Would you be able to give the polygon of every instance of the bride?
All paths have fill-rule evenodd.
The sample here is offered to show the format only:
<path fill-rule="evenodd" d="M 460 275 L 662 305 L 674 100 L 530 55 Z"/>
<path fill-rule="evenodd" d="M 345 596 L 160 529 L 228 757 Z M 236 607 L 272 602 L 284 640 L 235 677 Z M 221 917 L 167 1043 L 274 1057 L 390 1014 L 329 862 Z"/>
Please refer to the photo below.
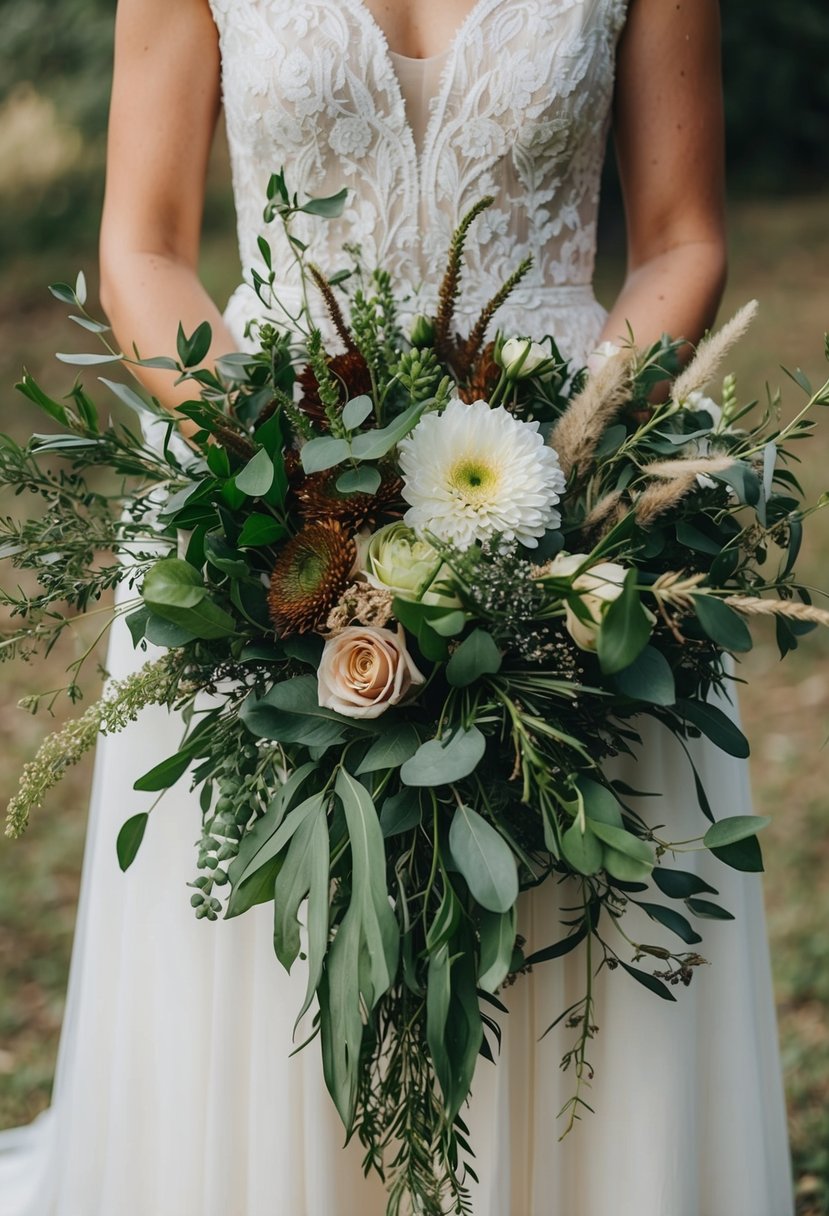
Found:
<path fill-rule="evenodd" d="M 173 350 L 176 327 L 212 323 L 214 356 L 239 348 L 260 305 L 244 283 L 221 316 L 198 280 L 199 232 L 206 165 L 222 94 L 232 156 L 242 269 L 255 265 L 266 181 L 283 164 L 300 197 L 351 188 L 343 220 L 308 223 L 311 255 L 331 273 L 341 268 L 343 240 L 359 241 L 364 263 L 386 265 L 415 313 L 433 311 L 442 253 L 459 217 L 486 192 L 496 201 L 470 238 L 470 313 L 527 251 L 534 255 L 534 270 L 497 319 L 505 333 L 555 334 L 566 353 L 581 363 L 605 341 L 623 341 L 629 324 L 641 344 L 667 331 L 696 341 L 714 318 L 724 278 L 722 117 L 716 0 L 270 0 L 123 0 L 119 3 L 106 199 L 101 239 L 101 295 L 120 342 L 151 354 Z M 181 725 L 159 708 L 99 747 L 70 988 L 52 1109 L 32 1127 L 0 1138 L 0 1216 L 381 1216 L 385 1194 L 376 1178 L 363 1179 L 358 1146 L 342 1147 L 343 1133 L 324 1087 L 316 1044 L 290 1058 L 292 1022 L 306 984 L 297 967 L 289 978 L 273 959 L 267 910 L 212 926 L 194 919 L 182 877 L 190 872 L 200 811 L 180 786 L 166 797 L 129 874 L 118 871 L 114 841 L 122 821 L 144 807 L 133 780 L 169 750 Z M 706 859 L 698 864 L 737 918 L 706 930 L 706 967 L 674 1006 L 662 1005 L 622 975 L 597 977 L 596 1075 L 589 1097 L 594 1109 L 561 1144 L 556 1115 L 569 1093 L 570 1078 L 558 1071 L 564 1041 L 541 1033 L 578 990 L 581 961 L 573 955 L 521 978 L 511 990 L 500 1061 L 477 1068 L 468 1120 L 477 1154 L 474 1216 L 788 1216 L 792 1210 L 784 1108 L 759 882 Z M 685 759 L 665 730 L 647 722 L 639 761 L 615 761 L 613 774 L 638 788 L 665 792 L 640 808 L 683 837 L 697 833 L 699 814 Z M 626 205 L 630 265 L 623 291 L 607 316 L 591 291 L 600 170 L 611 114 Z M 694 756 L 712 803 L 730 815 L 750 810 L 746 767 L 702 740 Z M 524 899 L 522 932 L 535 949 L 557 936 L 560 892 L 549 883 Z M 116 678 L 141 663 L 122 624 L 114 629 L 108 668 Z M 146 372 L 146 386 L 172 408 L 186 394 L 165 372 Z M 297 291 L 287 250 L 280 250 L 283 300 Z"/>

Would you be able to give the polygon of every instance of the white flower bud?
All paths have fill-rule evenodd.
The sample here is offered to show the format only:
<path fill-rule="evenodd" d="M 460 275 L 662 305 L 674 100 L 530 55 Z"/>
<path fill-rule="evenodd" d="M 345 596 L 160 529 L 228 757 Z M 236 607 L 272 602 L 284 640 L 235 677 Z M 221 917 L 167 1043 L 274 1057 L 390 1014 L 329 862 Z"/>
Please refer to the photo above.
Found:
<path fill-rule="evenodd" d="M 548 349 L 528 338 L 514 338 L 506 339 L 500 348 L 499 357 L 500 364 L 510 379 L 523 379 L 537 373 L 553 363 L 553 359 Z"/>

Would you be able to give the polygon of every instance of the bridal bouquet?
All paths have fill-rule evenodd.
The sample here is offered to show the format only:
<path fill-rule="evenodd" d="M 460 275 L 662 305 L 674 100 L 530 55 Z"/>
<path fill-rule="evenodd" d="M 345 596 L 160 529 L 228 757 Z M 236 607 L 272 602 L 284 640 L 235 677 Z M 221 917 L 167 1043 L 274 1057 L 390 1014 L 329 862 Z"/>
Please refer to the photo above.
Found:
<path fill-rule="evenodd" d="M 715 819 L 695 770 L 701 828 L 697 841 L 671 842 L 629 805 L 635 791 L 604 776 L 607 758 L 636 751 L 641 716 L 656 717 L 683 745 L 702 734 L 734 757 L 748 755 L 746 739 L 710 696 L 730 681 L 730 656 L 750 650 L 752 621 L 773 616 L 782 655 L 829 614 L 815 607 L 793 573 L 806 516 L 824 504 L 805 505 L 791 466 L 793 444 L 809 436 L 811 408 L 829 403 L 829 382 L 816 392 L 789 423 L 740 403 L 732 376 L 709 395 L 723 357 L 751 320 L 751 307 L 703 343 L 680 373 L 677 341 L 603 351 L 593 373 L 567 366 L 554 341 L 499 334 L 487 341 L 493 315 L 529 267 L 522 263 L 466 334 L 455 332 L 465 237 L 486 199 L 463 220 L 452 242 L 436 313 L 401 329 L 401 306 L 384 271 L 323 275 L 290 228 L 295 214 L 335 215 L 343 196 L 299 202 L 278 174 L 271 180 L 266 217 L 286 225 L 307 294 L 298 316 L 283 309 L 267 241 L 253 282 L 268 317 L 250 332 L 252 350 L 203 366 L 212 339 L 207 325 L 179 335 L 177 359 L 143 359 L 118 353 L 64 357 L 68 362 L 169 368 L 194 388 L 175 418 L 124 383 L 101 378 L 106 389 L 139 414 L 157 443 L 123 423 L 103 423 L 81 383 L 60 403 L 25 375 L 19 389 L 63 428 L 20 445 L 1 439 L 0 477 L 38 505 L 26 519 L 0 521 L 0 554 L 37 577 L 37 593 L 2 593 L 21 625 L 5 638 L 3 654 L 37 655 L 108 590 L 120 584 L 115 609 L 148 661 L 42 746 L 8 811 L 13 836 L 64 769 L 103 732 L 122 728 L 151 701 L 182 710 L 183 739 L 135 784 L 155 795 L 184 779 L 198 790 L 204 822 L 191 899 L 197 917 L 238 916 L 259 903 L 273 903 L 275 953 L 287 970 L 304 958 L 308 990 L 298 1017 L 320 1040 L 325 1080 L 345 1126 L 389 1186 L 389 1212 L 468 1212 L 472 1152 L 461 1115 L 479 1055 L 495 1058 L 506 986 L 580 946 L 585 962 L 584 997 L 562 1013 L 575 1038 L 564 1060 L 575 1078 L 566 1127 L 586 1108 L 595 971 L 615 968 L 667 1001 L 702 961 L 697 920 L 728 917 L 711 885 L 675 864 L 684 852 L 706 850 L 736 869 L 761 870 L 757 817 Z M 519 931 L 520 892 L 544 882 L 567 883 L 558 938 L 528 954 Z M 676 948 L 627 941 L 620 924 L 634 905 L 677 937 Z M 80 325 L 107 340 L 107 328 L 86 313 L 83 282 L 52 288 Z M 121 867 L 131 865 L 151 814 L 145 810 L 125 822 L 117 842 Z M 317 292 L 337 341 L 326 346 L 306 301 Z M 175 428 L 183 419 L 196 428 L 186 444 Z"/>

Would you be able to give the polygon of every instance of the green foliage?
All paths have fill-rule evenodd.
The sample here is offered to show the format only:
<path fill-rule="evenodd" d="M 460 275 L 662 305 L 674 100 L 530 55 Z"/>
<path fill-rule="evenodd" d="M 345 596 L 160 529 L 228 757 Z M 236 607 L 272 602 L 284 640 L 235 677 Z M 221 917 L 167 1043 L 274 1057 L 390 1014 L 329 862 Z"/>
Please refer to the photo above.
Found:
<path fill-rule="evenodd" d="M 722 6 L 725 91 L 731 181 L 740 188 L 780 194 L 825 182 L 829 174 L 825 153 L 829 92 L 829 9 L 823 0 L 726 0 Z"/>

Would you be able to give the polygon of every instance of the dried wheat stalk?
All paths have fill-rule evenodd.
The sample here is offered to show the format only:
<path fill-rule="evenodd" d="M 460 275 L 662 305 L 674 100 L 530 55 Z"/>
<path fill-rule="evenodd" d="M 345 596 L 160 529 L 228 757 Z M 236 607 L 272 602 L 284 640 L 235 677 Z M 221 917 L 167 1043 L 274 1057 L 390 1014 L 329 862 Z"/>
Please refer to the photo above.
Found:
<path fill-rule="evenodd" d="M 690 394 L 703 389 L 710 383 L 726 355 L 745 333 L 754 319 L 759 305 L 755 299 L 746 305 L 728 322 L 717 331 L 703 339 L 697 348 L 695 356 L 674 383 L 672 397 L 675 402 L 681 403 L 687 400 Z"/>
<path fill-rule="evenodd" d="M 763 599 L 750 596 L 730 596 L 723 599 L 726 604 L 747 615 L 760 615 L 781 616 L 813 623 L 829 626 L 829 612 L 812 605 L 791 601 Z"/>
<path fill-rule="evenodd" d="M 589 378 L 583 390 L 570 404 L 553 429 L 549 441 L 558 454 L 561 467 L 567 477 L 574 471 L 578 473 L 591 459 L 605 430 L 623 404 L 629 399 L 631 386 L 631 368 L 636 352 L 632 349 L 625 349 L 607 359 L 602 367 Z"/>

